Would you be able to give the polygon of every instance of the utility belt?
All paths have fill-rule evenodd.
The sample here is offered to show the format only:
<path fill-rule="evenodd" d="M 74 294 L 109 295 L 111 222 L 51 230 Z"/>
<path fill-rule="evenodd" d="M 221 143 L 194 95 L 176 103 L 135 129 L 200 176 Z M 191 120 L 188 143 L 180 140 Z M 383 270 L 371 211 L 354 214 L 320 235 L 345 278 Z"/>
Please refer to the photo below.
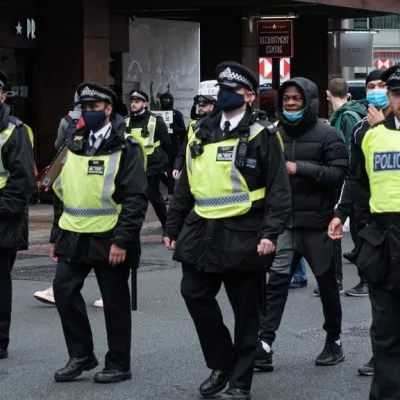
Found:
<path fill-rule="evenodd" d="M 384 228 L 390 225 L 400 225 L 400 210 L 399 213 L 371 213 L 371 221 L 373 221 L 379 227 Z"/>

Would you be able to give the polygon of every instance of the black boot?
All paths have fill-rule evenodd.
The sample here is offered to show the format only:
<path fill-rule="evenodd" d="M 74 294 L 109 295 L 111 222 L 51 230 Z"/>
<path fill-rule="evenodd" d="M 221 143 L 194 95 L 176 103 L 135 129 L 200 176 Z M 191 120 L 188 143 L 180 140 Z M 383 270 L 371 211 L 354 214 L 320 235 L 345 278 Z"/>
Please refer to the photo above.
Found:
<path fill-rule="evenodd" d="M 341 344 L 337 344 L 335 341 L 327 340 L 324 348 L 320 355 L 316 358 L 315 364 L 318 366 L 331 366 L 336 365 L 344 360 L 345 358 Z"/>
<path fill-rule="evenodd" d="M 221 399 L 230 400 L 251 400 L 251 396 L 249 391 L 247 391 L 240 389 L 234 388 L 230 388 L 220 396 Z"/>
<path fill-rule="evenodd" d="M 224 370 L 213 370 L 209 377 L 201 384 L 199 389 L 201 396 L 206 397 L 215 395 L 221 391 L 225 388 L 229 380 L 230 376 L 230 371 Z"/>
<path fill-rule="evenodd" d="M 129 380 L 133 377 L 131 371 L 123 371 L 108 369 L 104 368 L 102 371 L 95 374 L 94 381 L 97 383 L 117 383 L 125 380 Z"/>
<path fill-rule="evenodd" d="M 4 359 L 8 358 L 8 351 L 9 350 L 5 349 L 0 348 L 0 359 Z"/>
<path fill-rule="evenodd" d="M 374 374 L 374 358 L 372 357 L 368 363 L 362 366 L 358 369 L 358 373 L 361 375 L 366 376 L 373 376 Z"/>
<path fill-rule="evenodd" d="M 256 370 L 260 370 L 264 372 L 271 372 L 274 370 L 273 361 L 273 351 L 271 350 L 268 352 L 264 349 L 260 340 L 258 342 L 256 357 L 254 363 L 254 367 Z"/>
<path fill-rule="evenodd" d="M 57 382 L 66 382 L 71 381 L 81 375 L 84 371 L 88 371 L 93 369 L 98 366 L 98 362 L 95 356 L 92 355 L 87 357 L 80 357 L 78 358 L 74 357 L 70 359 L 65 367 L 60 369 L 55 373 L 54 378 Z"/>

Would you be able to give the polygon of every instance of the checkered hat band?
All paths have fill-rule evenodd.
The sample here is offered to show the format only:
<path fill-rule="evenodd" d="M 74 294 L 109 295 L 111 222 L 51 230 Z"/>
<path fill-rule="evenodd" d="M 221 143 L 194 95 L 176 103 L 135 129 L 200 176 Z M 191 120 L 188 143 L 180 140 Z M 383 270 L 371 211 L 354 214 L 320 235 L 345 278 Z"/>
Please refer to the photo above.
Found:
<path fill-rule="evenodd" d="M 82 91 L 80 95 L 82 97 L 92 97 L 106 100 L 110 102 L 111 104 L 112 100 L 111 97 L 107 94 L 102 92 L 96 91 L 98 90 L 90 89 L 89 87 L 85 87 Z"/>
<path fill-rule="evenodd" d="M 235 72 L 232 72 L 231 68 L 228 67 L 223 71 L 219 74 L 219 80 L 227 80 L 244 84 L 251 88 L 252 88 L 252 86 L 251 82 L 247 78 L 240 74 Z"/>
<path fill-rule="evenodd" d="M 398 72 L 396 72 L 392 74 L 388 79 L 388 81 L 391 80 L 400 80 L 400 73 Z"/>
<path fill-rule="evenodd" d="M 141 94 L 137 92 L 135 92 L 131 94 L 131 99 L 138 98 L 144 101 L 147 101 L 145 97 Z"/>

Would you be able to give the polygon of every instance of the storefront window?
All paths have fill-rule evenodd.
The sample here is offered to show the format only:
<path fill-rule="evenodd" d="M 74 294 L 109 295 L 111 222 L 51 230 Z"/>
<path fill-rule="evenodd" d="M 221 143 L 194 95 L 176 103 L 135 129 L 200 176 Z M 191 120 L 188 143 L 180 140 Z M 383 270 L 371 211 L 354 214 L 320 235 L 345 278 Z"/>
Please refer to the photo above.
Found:
<path fill-rule="evenodd" d="M 7 104 L 10 106 L 12 115 L 15 115 L 26 123 L 32 125 L 34 120 L 34 110 L 31 106 L 30 100 L 32 96 L 31 90 L 32 86 L 33 71 L 32 64 L 32 57 L 30 51 L 25 49 L 0 48 L 0 69 L 4 71 L 8 76 L 11 85 L 7 100 Z"/>

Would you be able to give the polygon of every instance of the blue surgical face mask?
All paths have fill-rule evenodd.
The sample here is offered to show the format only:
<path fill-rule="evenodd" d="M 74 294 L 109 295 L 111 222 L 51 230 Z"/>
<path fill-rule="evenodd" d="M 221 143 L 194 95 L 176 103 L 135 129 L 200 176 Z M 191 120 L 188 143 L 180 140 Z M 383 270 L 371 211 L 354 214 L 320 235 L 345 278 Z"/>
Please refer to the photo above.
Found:
<path fill-rule="evenodd" d="M 296 122 L 300 119 L 301 119 L 304 113 L 304 109 L 301 110 L 296 112 L 288 112 L 284 108 L 282 113 L 287 120 L 291 122 Z"/>
<path fill-rule="evenodd" d="M 367 93 L 367 99 L 368 103 L 378 109 L 383 109 L 387 107 L 388 105 L 387 94 L 387 90 L 385 89 L 374 89 Z"/>
<path fill-rule="evenodd" d="M 245 102 L 244 97 L 243 95 L 239 94 L 232 90 L 220 90 L 218 93 L 217 101 L 217 105 L 221 110 L 226 111 L 232 111 L 238 109 L 243 106 Z"/>
<path fill-rule="evenodd" d="M 82 113 L 82 117 L 84 121 L 87 128 L 94 132 L 96 132 L 101 129 L 106 118 L 105 110 L 103 109 L 104 110 L 88 111 L 83 111 Z"/>

